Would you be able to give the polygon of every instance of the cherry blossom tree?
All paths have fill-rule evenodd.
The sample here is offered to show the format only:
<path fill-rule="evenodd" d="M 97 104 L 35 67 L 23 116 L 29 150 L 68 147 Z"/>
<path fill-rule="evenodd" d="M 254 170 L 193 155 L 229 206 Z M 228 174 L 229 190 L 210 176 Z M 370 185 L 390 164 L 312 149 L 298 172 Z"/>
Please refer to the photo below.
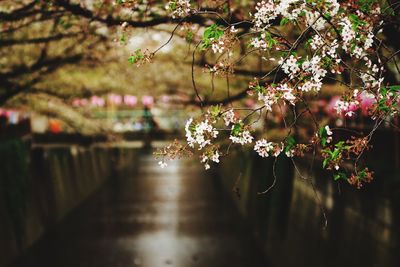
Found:
<path fill-rule="evenodd" d="M 239 20 L 232 14 L 233 10 L 230 1 L 223 1 L 219 7 L 208 7 L 206 1 L 193 3 L 187 0 L 169 1 L 166 7 L 172 18 L 180 18 L 178 26 L 194 16 L 216 17 L 207 24 L 193 51 L 193 62 L 196 52 L 214 54 L 215 63 L 205 65 L 207 71 L 213 76 L 229 77 L 234 74 L 236 66 L 247 58 L 255 55 L 268 63 L 269 69 L 251 81 L 245 91 L 237 96 L 231 96 L 227 85 L 227 99 L 220 102 L 202 98 L 201 89 L 196 86 L 195 76 L 192 74 L 193 88 L 197 97 L 196 102 L 202 109 L 202 115 L 188 120 L 185 127 L 187 145 L 173 144 L 156 153 L 161 158 L 160 165 L 165 168 L 168 160 L 177 157 L 186 150 L 200 151 L 200 160 L 208 170 L 211 162 L 219 163 L 221 157 L 227 155 L 232 145 L 252 147 L 262 157 L 278 157 L 281 153 L 288 157 L 303 156 L 307 153 L 318 154 L 323 158 L 322 168 L 332 170 L 334 180 L 344 179 L 358 188 L 373 179 L 373 172 L 361 163 L 362 154 L 370 148 L 370 141 L 375 131 L 385 122 L 391 123 L 398 115 L 400 87 L 393 77 L 399 74 L 397 63 L 398 45 L 390 45 L 384 33 L 385 28 L 397 21 L 393 17 L 399 7 L 399 3 L 369 0 L 354 1 L 318 0 L 276 0 L 260 1 L 253 6 L 249 3 L 249 15 L 241 15 Z M 310 103 L 320 98 L 325 85 L 333 83 L 341 88 L 340 97 L 333 106 L 338 115 L 352 118 L 361 107 L 362 95 L 371 99 L 367 114 L 373 121 L 373 127 L 367 135 L 357 132 L 347 140 L 335 140 L 334 132 L 353 130 L 343 127 L 336 127 L 324 124 L 322 119 L 310 108 Z M 286 131 L 285 136 L 279 140 L 269 140 L 266 131 L 255 133 L 252 125 L 270 113 L 281 113 Z M 313 133 L 306 138 L 295 133 L 303 120 L 312 121 Z M 256 107 L 246 108 L 231 103 L 241 97 L 254 98 L 257 102 Z M 146 54 L 138 52 L 133 57 L 134 62 L 148 61 L 155 53 Z M 345 167 L 345 163 L 352 163 L 352 170 Z M 187 35 L 193 36 L 189 29 Z M 263 192 L 267 192 L 273 185 Z"/>
<path fill-rule="evenodd" d="M 122 0 L 84 1 L 62 0 L 40 1 L 19 0 L 1 2 L 0 19 L 2 24 L 0 46 L 4 68 L 0 73 L 0 104 L 16 95 L 48 89 L 38 85 L 51 73 L 66 65 L 75 64 L 99 64 L 109 50 L 116 51 L 133 37 L 136 29 L 144 28 L 171 34 L 157 49 L 136 48 L 132 50 L 126 64 L 139 66 L 155 64 L 160 53 L 177 38 L 187 42 L 191 68 L 191 88 L 186 88 L 190 98 L 181 104 L 196 106 L 202 114 L 189 119 L 184 126 L 186 143 L 176 142 L 157 152 L 162 168 L 173 158 L 199 153 L 200 160 L 207 169 L 227 155 L 232 147 L 249 147 L 262 157 L 289 156 L 295 166 L 295 158 L 309 155 L 322 157 L 322 168 L 332 170 L 334 180 L 344 180 L 359 188 L 374 177 L 362 159 L 377 129 L 384 124 L 393 124 L 398 117 L 400 85 L 398 61 L 400 45 L 397 40 L 399 31 L 399 2 L 390 0 L 278 0 L 258 1 Z M 324 98 L 326 94 L 338 96 L 333 106 L 335 113 L 344 120 L 352 118 L 362 111 L 373 123 L 368 133 L 343 126 L 332 125 L 314 106 L 317 101 Z M 256 124 L 278 116 L 282 119 L 284 135 L 271 137 L 268 129 L 257 129 Z M 246 86 L 240 88 L 242 81 L 237 81 L 238 76 L 251 77 Z M 210 79 L 209 87 L 199 82 L 206 74 Z M 340 140 L 338 133 L 349 133 L 350 137 Z M 33 54 L 25 47 L 33 45 L 37 48 Z M 184 49 L 181 45 L 172 49 Z"/>

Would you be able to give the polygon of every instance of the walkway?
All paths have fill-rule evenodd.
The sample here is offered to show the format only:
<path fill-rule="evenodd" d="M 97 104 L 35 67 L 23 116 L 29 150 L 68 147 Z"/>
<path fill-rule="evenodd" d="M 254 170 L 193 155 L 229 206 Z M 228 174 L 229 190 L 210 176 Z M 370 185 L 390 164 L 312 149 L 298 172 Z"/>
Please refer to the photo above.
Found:
<path fill-rule="evenodd" d="M 197 164 L 179 160 L 164 169 L 159 168 L 151 154 L 140 156 L 140 169 L 135 171 L 128 168 L 109 181 L 82 206 L 75 211 L 39 242 L 20 260 L 16 266 L 45 267 L 124 267 L 135 266 L 154 267 L 165 266 L 188 267 L 196 266 L 211 267 L 251 267 L 266 266 L 255 248 L 254 243 L 231 203 L 219 192 L 217 180 L 204 174 Z"/>

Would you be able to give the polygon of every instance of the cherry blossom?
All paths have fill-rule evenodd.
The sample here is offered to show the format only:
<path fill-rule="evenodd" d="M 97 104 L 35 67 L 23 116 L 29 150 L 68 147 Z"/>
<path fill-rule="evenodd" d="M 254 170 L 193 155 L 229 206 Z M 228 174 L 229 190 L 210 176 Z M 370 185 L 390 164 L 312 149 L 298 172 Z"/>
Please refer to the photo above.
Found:
<path fill-rule="evenodd" d="M 246 144 L 251 143 L 254 138 L 251 134 L 249 130 L 245 130 L 236 135 L 230 135 L 229 139 L 234 143 L 243 145 Z M 234 128 L 234 126 L 232 126 L 232 131 Z"/>
<path fill-rule="evenodd" d="M 179 18 L 184 17 L 190 14 L 191 10 L 190 0 L 175 0 L 168 2 L 168 3 L 165 7 L 167 10 L 172 12 L 171 14 L 172 18 Z"/>

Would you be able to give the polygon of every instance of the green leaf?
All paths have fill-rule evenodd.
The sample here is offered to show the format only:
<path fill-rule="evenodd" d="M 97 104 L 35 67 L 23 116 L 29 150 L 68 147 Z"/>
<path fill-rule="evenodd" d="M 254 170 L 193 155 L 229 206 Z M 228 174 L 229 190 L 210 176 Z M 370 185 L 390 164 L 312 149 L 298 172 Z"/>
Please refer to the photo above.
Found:
<path fill-rule="evenodd" d="M 325 158 L 322 165 L 324 169 L 326 167 L 330 160 L 329 158 Z"/>
<path fill-rule="evenodd" d="M 280 22 L 280 26 L 283 26 L 287 24 L 290 20 L 288 18 L 284 17 L 285 18 L 282 18 Z"/>
<path fill-rule="evenodd" d="M 224 31 L 222 27 L 217 24 L 212 24 L 212 25 L 206 28 L 203 34 L 201 46 L 201 49 L 205 50 L 206 49 L 210 47 L 212 43 L 218 40 L 224 35 Z"/>
<path fill-rule="evenodd" d="M 234 124 L 234 125 L 231 132 L 233 136 L 238 136 L 241 132 L 242 128 L 242 124 L 241 123 L 238 123 Z"/>
<path fill-rule="evenodd" d="M 321 141 L 321 144 L 324 148 L 327 144 L 327 140 L 328 134 L 327 136 L 327 131 L 324 126 L 318 129 L 318 137 L 319 137 Z"/>
<path fill-rule="evenodd" d="M 264 87 L 260 86 L 261 85 L 257 85 L 253 87 L 253 90 L 259 93 L 262 93 L 264 91 Z"/>
<path fill-rule="evenodd" d="M 296 146 L 296 141 L 294 137 L 292 136 L 288 136 L 285 142 L 285 149 L 284 147 L 285 152 L 288 152 Z"/>
<path fill-rule="evenodd" d="M 128 57 L 128 62 L 132 64 L 134 64 L 143 59 L 144 57 L 144 56 L 141 51 L 141 49 L 136 49 L 138 50 L 135 50 L 134 54 Z"/>
<path fill-rule="evenodd" d="M 311 39 L 313 38 L 309 38 L 305 43 L 304 45 L 306 48 L 310 46 L 313 40 Z"/>
<path fill-rule="evenodd" d="M 349 17 L 350 22 L 351 20 L 353 30 L 356 30 L 360 27 L 358 26 L 363 26 L 367 23 L 366 22 L 362 20 L 355 14 L 350 14 Z"/>
<path fill-rule="evenodd" d="M 324 16 L 325 16 L 329 21 L 332 17 L 331 13 L 327 12 L 326 12 Z"/>
<path fill-rule="evenodd" d="M 337 143 L 336 142 L 335 147 L 339 148 L 343 148 L 343 147 L 345 143 L 344 141 L 341 141 Z"/>
<path fill-rule="evenodd" d="M 375 0 L 359 0 L 358 3 L 360 7 L 360 10 L 365 12 L 368 13 L 371 11 L 372 7 L 377 1 Z"/>
<path fill-rule="evenodd" d="M 121 34 L 120 41 L 122 44 L 126 44 L 126 36 L 123 34 L 122 36 Z"/>
<path fill-rule="evenodd" d="M 334 180 L 337 181 L 341 179 L 346 180 L 348 179 L 346 174 L 344 172 L 340 172 L 334 175 Z"/>
<path fill-rule="evenodd" d="M 327 138 L 326 137 L 322 137 L 321 140 L 321 144 L 324 148 L 326 146 L 327 142 Z"/>
<path fill-rule="evenodd" d="M 389 89 L 391 92 L 396 92 L 400 91 L 400 85 L 392 85 L 394 86 L 390 86 Z"/>
<path fill-rule="evenodd" d="M 214 105 L 216 106 L 211 106 L 210 110 L 210 114 L 214 117 L 218 117 L 220 114 L 221 110 L 221 106 L 219 105 Z"/>

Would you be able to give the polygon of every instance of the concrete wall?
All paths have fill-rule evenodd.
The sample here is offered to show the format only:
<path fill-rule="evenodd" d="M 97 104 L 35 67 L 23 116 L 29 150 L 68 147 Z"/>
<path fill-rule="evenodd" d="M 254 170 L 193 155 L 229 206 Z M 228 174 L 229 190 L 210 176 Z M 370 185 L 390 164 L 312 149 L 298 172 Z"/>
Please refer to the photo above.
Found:
<path fill-rule="evenodd" d="M 107 179 L 111 176 L 117 164 L 122 164 L 118 161 L 119 149 L 98 145 L 86 146 L 70 145 L 66 146 L 54 145 L 32 146 L 28 143 L 18 140 L 1 141 L 0 149 L 0 266 L 6 266 L 25 249 L 33 243 L 50 227 L 60 220 L 73 209 L 81 203 Z"/>
<path fill-rule="evenodd" d="M 338 189 L 338 183 L 333 181 L 331 174 L 320 170 L 321 162 L 317 160 L 311 173 L 308 162 L 298 162 L 299 171 L 314 182 L 315 188 L 328 219 L 328 226 L 324 228 L 324 218 L 310 180 L 304 180 L 293 167 L 291 161 L 285 157 L 280 157 L 276 165 L 277 182 L 271 191 L 262 195 L 257 194 L 273 183 L 272 167 L 274 159 L 261 159 L 252 151 L 234 152 L 222 161 L 218 173 L 226 192 L 230 195 L 264 250 L 272 266 L 361 266 L 395 266 L 400 260 L 398 252 L 400 245 L 400 213 L 400 173 L 398 169 L 375 166 L 376 180 L 360 191 L 343 182 Z"/>

